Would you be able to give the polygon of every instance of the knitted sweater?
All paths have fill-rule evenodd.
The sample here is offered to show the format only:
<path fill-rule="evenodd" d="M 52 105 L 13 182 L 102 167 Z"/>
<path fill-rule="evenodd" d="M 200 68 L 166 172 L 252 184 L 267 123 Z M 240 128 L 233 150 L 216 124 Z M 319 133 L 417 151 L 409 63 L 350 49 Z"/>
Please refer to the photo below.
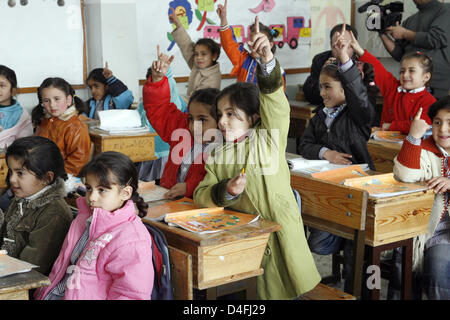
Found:
<path fill-rule="evenodd" d="M 420 146 L 413 145 L 409 141 L 405 140 L 399 153 L 395 158 L 393 171 L 395 176 L 402 181 L 409 183 L 428 180 L 434 177 L 442 176 L 442 169 L 445 158 L 437 147 L 432 137 L 424 140 Z M 426 242 L 432 237 L 440 220 L 441 215 L 445 209 L 443 203 L 444 197 L 440 194 L 436 194 L 429 220 L 428 225 L 427 233 L 414 238 L 413 263 L 413 271 L 421 272 L 423 268 L 423 254 Z"/>

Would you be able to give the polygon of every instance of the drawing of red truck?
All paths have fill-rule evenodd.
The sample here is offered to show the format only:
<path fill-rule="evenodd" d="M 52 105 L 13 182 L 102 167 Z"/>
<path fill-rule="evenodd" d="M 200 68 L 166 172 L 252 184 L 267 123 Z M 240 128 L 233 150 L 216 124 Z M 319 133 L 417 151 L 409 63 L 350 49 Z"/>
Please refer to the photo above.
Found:
<path fill-rule="evenodd" d="M 310 32 L 311 22 L 309 19 L 309 27 L 305 27 L 304 17 L 287 17 L 287 33 L 286 30 L 286 26 L 283 24 L 278 24 L 270 25 L 269 28 L 277 30 L 279 32 L 279 36 L 276 38 L 274 38 L 274 43 L 280 48 L 284 47 L 284 43 L 288 43 L 291 49 L 296 49 L 299 42 L 299 38 L 310 38 Z"/>

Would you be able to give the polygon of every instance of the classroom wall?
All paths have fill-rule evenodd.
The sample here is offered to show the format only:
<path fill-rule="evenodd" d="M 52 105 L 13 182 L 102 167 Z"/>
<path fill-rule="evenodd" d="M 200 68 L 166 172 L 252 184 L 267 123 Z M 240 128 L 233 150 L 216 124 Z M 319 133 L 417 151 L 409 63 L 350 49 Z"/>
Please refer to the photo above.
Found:
<path fill-rule="evenodd" d="M 139 86 L 139 82 L 141 70 L 138 70 L 137 51 L 137 39 L 136 30 L 138 27 L 136 21 L 136 0 L 120 1 L 112 1 L 86 1 L 85 18 L 85 26 L 87 45 L 87 63 L 88 71 L 101 66 L 107 61 L 114 74 L 126 84 L 133 93 L 136 102 L 142 100 L 142 86 Z M 290 99 L 294 99 L 298 89 L 297 84 L 303 84 L 308 74 L 289 74 L 286 76 L 287 94 Z M 37 96 L 35 92 L 31 94 L 22 94 L 17 97 L 19 101 L 29 113 L 37 103 Z M 382 62 L 386 65 L 387 69 L 397 76 L 398 74 L 399 64 L 390 58 L 383 58 Z M 86 100 L 90 97 L 90 93 L 88 89 L 76 90 L 76 94 L 83 99 Z M 187 83 L 178 83 L 178 89 L 181 95 L 186 92 Z M 222 88 L 234 83 L 235 79 L 226 79 L 222 81 Z M 148 61 L 150 66 L 152 61 Z"/>

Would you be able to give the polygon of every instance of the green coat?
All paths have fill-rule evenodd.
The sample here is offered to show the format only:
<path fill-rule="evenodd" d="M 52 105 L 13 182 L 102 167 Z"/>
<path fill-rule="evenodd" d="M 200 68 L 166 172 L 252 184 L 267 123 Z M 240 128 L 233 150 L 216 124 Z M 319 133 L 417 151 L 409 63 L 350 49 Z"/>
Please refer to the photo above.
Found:
<path fill-rule="evenodd" d="M 265 273 L 257 278 L 257 291 L 260 299 L 293 299 L 314 288 L 321 280 L 311 253 L 307 244 L 300 212 L 290 185 L 290 174 L 285 157 L 290 118 L 290 107 L 283 90 L 279 63 L 267 79 L 263 77 L 258 66 L 258 82 L 260 89 L 260 118 L 247 138 L 237 143 L 227 143 L 213 151 L 205 166 L 207 174 L 194 193 L 194 200 L 197 205 L 205 207 L 225 206 L 235 210 L 255 214 L 261 214 L 261 218 L 273 221 L 281 225 L 281 231 L 271 234 L 262 262 Z M 244 166 L 247 178 L 245 191 L 237 198 L 232 200 L 225 199 L 226 183 L 240 173 Z"/>
<path fill-rule="evenodd" d="M 46 275 L 50 273 L 52 266 L 58 255 L 73 218 L 71 210 L 64 199 L 65 193 L 64 181 L 59 179 L 51 185 L 49 189 L 35 199 L 27 201 L 23 199 L 14 198 L 5 213 L 0 209 L 0 249 L 7 250 L 10 256 L 20 259 L 39 266 L 36 270 Z M 14 241 L 5 241 L 4 238 L 10 239 Z"/>

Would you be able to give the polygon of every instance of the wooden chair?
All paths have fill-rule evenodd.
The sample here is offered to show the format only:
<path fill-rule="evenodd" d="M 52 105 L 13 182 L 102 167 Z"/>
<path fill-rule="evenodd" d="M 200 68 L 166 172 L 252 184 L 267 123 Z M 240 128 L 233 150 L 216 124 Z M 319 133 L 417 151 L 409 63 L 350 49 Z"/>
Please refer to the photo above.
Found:
<path fill-rule="evenodd" d="M 291 186 L 297 190 L 301 195 L 302 209 L 302 217 L 304 224 L 314 228 L 326 231 L 348 239 L 354 240 L 353 249 L 354 255 L 353 268 L 354 272 L 351 280 L 351 294 L 360 299 L 361 293 L 361 285 L 363 269 L 366 215 L 368 199 L 368 194 L 366 191 L 350 187 L 339 185 L 310 177 L 295 174 L 291 174 Z"/>

